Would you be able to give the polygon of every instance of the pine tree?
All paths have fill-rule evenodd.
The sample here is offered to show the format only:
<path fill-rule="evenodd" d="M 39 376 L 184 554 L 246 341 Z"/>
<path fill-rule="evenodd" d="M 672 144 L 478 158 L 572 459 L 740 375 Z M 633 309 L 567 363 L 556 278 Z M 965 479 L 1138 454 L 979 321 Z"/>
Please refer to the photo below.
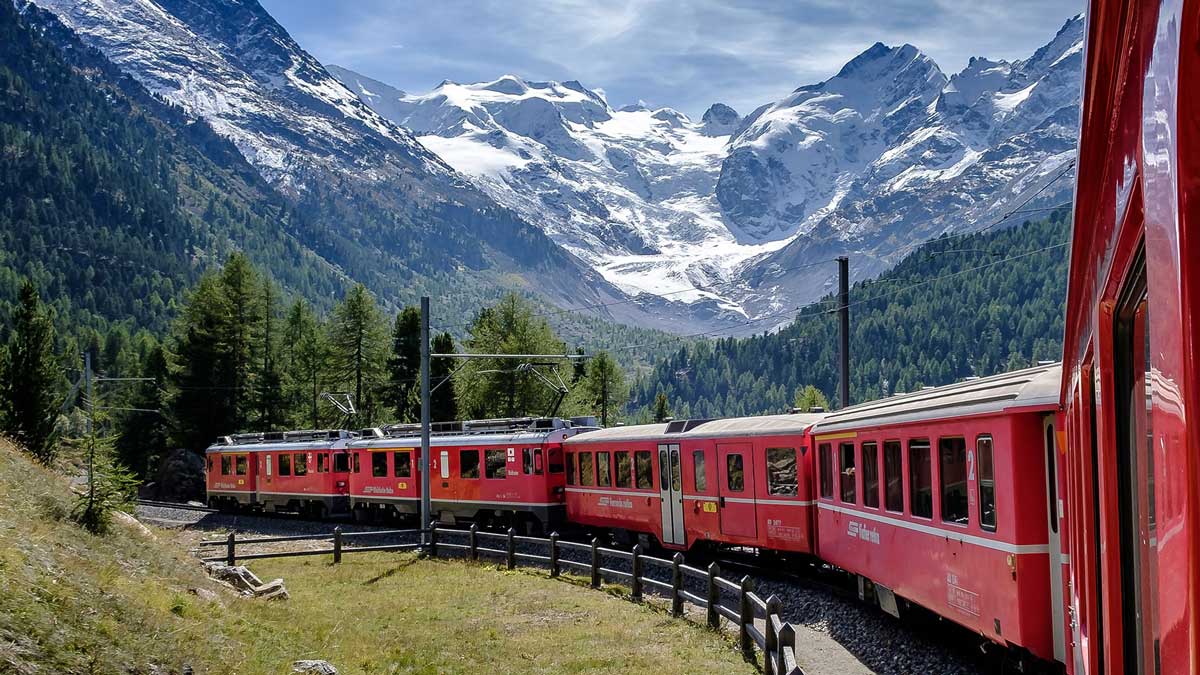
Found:
<path fill-rule="evenodd" d="M 354 397 L 354 403 L 358 412 L 356 423 L 360 425 L 371 424 L 375 417 L 379 391 L 386 360 L 386 326 L 371 294 L 361 283 L 352 289 L 335 309 L 330 330 L 330 362 L 334 371 L 342 374 Z"/>
<path fill-rule="evenodd" d="M 439 385 L 431 394 L 431 421 L 435 422 L 456 420 L 458 416 L 458 407 L 453 383 L 445 380 L 453 373 L 454 361 L 448 358 L 432 358 L 430 365 L 430 375 L 431 387 Z M 454 338 L 446 331 L 435 336 L 432 340 L 431 353 L 439 353 L 446 354 L 455 353 Z"/>
<path fill-rule="evenodd" d="M 420 358 L 420 308 L 410 306 L 404 308 L 396 317 L 393 327 L 391 352 L 387 361 L 387 370 L 390 380 L 384 389 L 384 402 L 392 407 L 397 421 L 405 421 L 419 415 L 419 411 L 413 411 L 409 403 L 411 390 L 419 386 Z"/>
<path fill-rule="evenodd" d="M 329 356 L 325 332 L 307 302 L 301 299 L 293 303 L 286 318 L 283 333 L 283 358 L 286 364 L 285 375 L 285 390 L 289 408 L 297 421 L 312 428 L 320 428 L 319 399 L 326 380 Z"/>
<path fill-rule="evenodd" d="M 263 313 L 262 321 L 263 329 L 260 351 L 262 364 L 258 376 L 256 386 L 256 395 L 258 411 L 258 425 L 260 430 L 267 431 L 276 429 L 287 419 L 286 400 L 284 392 L 283 375 L 280 369 L 278 357 L 278 347 L 275 341 L 277 319 L 276 314 L 277 295 L 273 284 L 270 279 L 264 279 L 261 306 Z"/>
<path fill-rule="evenodd" d="M 602 351 L 595 354 L 588 365 L 585 385 L 589 400 L 594 410 L 599 409 L 602 426 L 608 426 L 611 415 L 615 417 L 627 398 L 624 375 L 617 363 L 607 352 Z"/>
<path fill-rule="evenodd" d="M 54 342 L 54 331 L 50 319 L 42 307 L 36 287 L 27 279 L 22 282 L 19 294 L 19 300 L 13 320 L 13 330 L 7 346 L 2 372 L 4 432 L 22 446 L 35 458 L 45 464 L 52 463 L 57 453 L 54 429 L 59 406 L 58 393 L 59 376 L 51 349 Z"/>
<path fill-rule="evenodd" d="M 222 366 L 226 369 L 225 380 L 234 392 L 234 416 L 230 430 L 248 428 L 254 412 L 254 393 L 257 382 L 256 363 L 261 357 L 265 313 L 263 309 L 262 287 L 258 273 L 245 255 L 234 252 L 222 268 L 220 279 L 229 313 L 221 323 Z"/>
<path fill-rule="evenodd" d="M 176 325 L 174 360 L 178 365 L 171 373 L 176 394 L 170 404 L 174 443 L 199 452 L 218 436 L 240 431 L 238 424 L 238 391 L 229 376 L 229 369 L 225 362 L 227 355 L 222 339 L 229 315 L 222 285 L 217 275 L 209 274 L 203 277 L 189 295 Z"/>
<path fill-rule="evenodd" d="M 669 407 L 669 403 L 665 392 L 660 391 L 656 396 L 654 407 L 654 421 L 660 423 L 665 421 L 671 414 Z"/>
<path fill-rule="evenodd" d="M 168 401 L 164 387 L 168 386 L 169 375 L 166 354 L 162 346 L 156 346 L 148 353 L 141 370 L 141 377 L 154 379 L 139 384 L 130 406 L 138 410 L 131 411 L 121 420 L 115 444 L 117 458 L 138 477 L 144 479 L 153 473 L 165 453 L 167 447 L 169 430 L 165 416 L 168 411 Z"/>

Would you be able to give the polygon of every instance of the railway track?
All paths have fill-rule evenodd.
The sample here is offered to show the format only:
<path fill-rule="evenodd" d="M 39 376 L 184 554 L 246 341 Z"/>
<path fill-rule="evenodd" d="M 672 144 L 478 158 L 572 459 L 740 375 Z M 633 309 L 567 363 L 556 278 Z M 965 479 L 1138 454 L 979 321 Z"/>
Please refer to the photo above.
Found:
<path fill-rule="evenodd" d="M 143 499 L 138 499 L 136 502 L 138 506 L 163 508 L 211 513 L 215 513 L 219 511 L 208 507 L 196 504 L 151 500 Z"/>

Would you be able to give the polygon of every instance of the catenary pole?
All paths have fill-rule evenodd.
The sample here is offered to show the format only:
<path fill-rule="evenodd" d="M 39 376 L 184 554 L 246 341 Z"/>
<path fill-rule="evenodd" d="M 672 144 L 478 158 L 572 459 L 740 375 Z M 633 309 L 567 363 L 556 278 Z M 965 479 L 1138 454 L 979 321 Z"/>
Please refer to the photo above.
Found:
<path fill-rule="evenodd" d="M 849 284 L 848 257 L 842 256 L 837 259 L 839 274 L 839 304 L 838 308 L 840 329 L 840 407 L 844 408 L 850 406 L 850 373 L 849 334 L 850 330 L 849 315 Z"/>
<path fill-rule="evenodd" d="M 430 298 L 422 295 L 420 303 L 420 375 L 421 397 L 421 448 L 420 465 L 421 487 L 421 516 L 420 529 L 428 528 L 431 522 L 431 489 L 432 477 L 430 471 L 430 422 L 431 418 L 430 403 L 430 343 L 429 339 L 430 315 Z M 429 538 L 428 533 L 423 533 L 421 539 L 423 547 L 428 546 Z"/>

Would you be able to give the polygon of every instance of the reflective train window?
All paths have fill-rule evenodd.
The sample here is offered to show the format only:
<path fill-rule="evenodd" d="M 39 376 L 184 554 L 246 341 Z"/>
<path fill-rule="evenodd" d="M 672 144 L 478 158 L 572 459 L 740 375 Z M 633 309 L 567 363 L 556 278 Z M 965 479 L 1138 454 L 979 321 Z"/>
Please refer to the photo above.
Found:
<path fill-rule="evenodd" d="M 522 473 L 528 475 L 532 473 L 533 469 L 533 448 L 522 448 Z"/>
<path fill-rule="evenodd" d="M 291 455 L 287 453 L 281 453 L 278 457 L 278 475 L 283 476 L 291 476 Z"/>
<path fill-rule="evenodd" d="M 507 463 L 506 452 L 502 449 L 496 450 L 485 450 L 484 456 L 485 468 L 485 477 L 491 479 L 503 479 L 507 477 Z"/>
<path fill-rule="evenodd" d="M 349 472 L 350 464 L 350 454 L 343 452 L 333 454 L 333 468 L 334 472 Z"/>
<path fill-rule="evenodd" d="M 328 454 L 323 452 L 317 454 L 317 473 L 328 473 Z"/>
<path fill-rule="evenodd" d="M 371 452 L 372 464 L 372 477 L 387 477 L 387 452 Z M 281 454 L 281 471 L 282 469 L 282 460 L 284 456 Z"/>
<path fill-rule="evenodd" d="M 576 485 L 575 459 L 575 453 L 566 453 L 565 457 L 566 465 L 566 481 L 567 485 Z"/>
<path fill-rule="evenodd" d="M 900 513 L 904 511 L 903 491 L 902 447 L 900 441 L 885 441 L 883 446 L 884 456 L 885 502 L 885 508 L 889 511 Z"/>
<path fill-rule="evenodd" d="M 635 451 L 635 463 L 636 485 L 638 489 L 653 489 L 653 465 L 650 451 Z"/>
<path fill-rule="evenodd" d="M 480 478 L 479 450 L 472 449 L 460 450 L 460 477 L 466 479 L 476 479 Z"/>
<path fill-rule="evenodd" d="M 552 447 L 547 450 L 547 468 L 549 473 L 554 474 L 558 474 L 563 473 L 564 469 L 563 464 L 563 450 L 559 447 Z"/>
<path fill-rule="evenodd" d="M 296 453 L 294 456 L 294 476 L 305 476 L 307 473 L 307 468 L 306 455 L 303 453 Z"/>
<path fill-rule="evenodd" d="M 969 509 L 967 491 L 968 471 L 965 438 L 939 438 L 939 471 L 941 494 L 941 517 L 944 522 L 968 525 L 969 519 Z"/>
<path fill-rule="evenodd" d="M 232 455 L 221 455 L 221 475 L 232 475 Z"/>
<path fill-rule="evenodd" d="M 729 454 L 726 458 L 727 468 L 726 466 L 727 489 L 736 492 L 742 492 L 745 488 L 743 459 L 741 454 Z"/>
<path fill-rule="evenodd" d="M 593 462 L 593 455 L 589 452 L 582 452 L 577 455 L 578 457 L 580 477 L 580 485 L 585 486 L 590 486 L 594 485 L 595 481 Z"/>
<path fill-rule="evenodd" d="M 235 459 L 235 471 L 236 475 L 246 475 L 248 471 L 248 463 L 246 455 L 237 455 Z"/>
<path fill-rule="evenodd" d="M 704 450 L 695 450 L 693 453 L 693 458 L 694 478 L 695 488 L 697 492 L 707 492 L 707 482 Z"/>
<path fill-rule="evenodd" d="M 855 448 L 853 443 L 841 443 L 839 449 L 839 465 L 840 499 L 846 503 L 856 503 L 856 482 L 855 459 Z"/>
<path fill-rule="evenodd" d="M 614 453 L 615 469 L 615 486 L 621 488 L 628 488 L 632 487 L 632 465 L 631 456 L 629 451 L 617 451 Z"/>
<path fill-rule="evenodd" d="M 909 485 L 910 509 L 911 515 L 926 518 L 932 518 L 932 504 L 931 451 L 930 444 L 927 439 L 915 439 L 909 441 Z"/>
<path fill-rule="evenodd" d="M 766 453 L 768 485 L 768 491 L 769 495 L 788 496 L 798 496 L 797 466 L 796 451 L 792 448 L 767 448 Z"/>
<path fill-rule="evenodd" d="M 833 486 L 832 449 L 829 443 L 824 443 L 819 445 L 819 492 L 821 497 L 831 499 L 833 495 Z"/>
<path fill-rule="evenodd" d="M 977 474 L 979 489 L 979 521 L 982 529 L 995 532 L 996 528 L 995 486 L 993 464 L 993 439 L 989 436 L 980 436 L 977 440 L 976 454 Z"/>
<path fill-rule="evenodd" d="M 596 463 L 597 485 L 601 487 L 611 487 L 610 453 L 606 451 L 596 452 Z"/>
<path fill-rule="evenodd" d="M 393 477 L 410 478 L 412 474 L 411 453 L 406 452 L 393 452 Z"/>
<path fill-rule="evenodd" d="M 861 445 L 863 472 L 863 504 L 868 507 L 879 508 L 879 482 L 878 447 L 875 442 L 868 442 Z"/>

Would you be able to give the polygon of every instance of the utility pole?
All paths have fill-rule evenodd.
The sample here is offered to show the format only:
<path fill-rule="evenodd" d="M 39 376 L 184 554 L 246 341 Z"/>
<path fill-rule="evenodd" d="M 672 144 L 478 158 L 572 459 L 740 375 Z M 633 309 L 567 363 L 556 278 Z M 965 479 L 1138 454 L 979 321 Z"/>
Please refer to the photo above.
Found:
<path fill-rule="evenodd" d="M 90 349 L 84 353 L 84 364 L 85 398 L 87 414 L 88 460 L 88 508 L 90 509 L 95 502 L 95 461 L 94 404 L 91 359 Z"/>
<path fill-rule="evenodd" d="M 420 302 L 420 375 L 421 397 L 421 446 L 420 465 L 421 487 L 421 516 L 420 529 L 424 530 L 431 525 L 431 487 L 432 477 L 430 473 L 430 350 L 429 332 L 430 320 L 430 300 L 428 296 L 422 296 Z M 429 533 L 423 532 L 421 538 L 423 549 L 429 545 Z"/>
<path fill-rule="evenodd" d="M 849 334 L 850 330 L 849 315 L 849 283 L 848 256 L 842 256 L 837 258 L 839 274 L 839 303 L 838 307 L 840 330 L 840 407 L 844 408 L 850 406 L 850 373 Z"/>

